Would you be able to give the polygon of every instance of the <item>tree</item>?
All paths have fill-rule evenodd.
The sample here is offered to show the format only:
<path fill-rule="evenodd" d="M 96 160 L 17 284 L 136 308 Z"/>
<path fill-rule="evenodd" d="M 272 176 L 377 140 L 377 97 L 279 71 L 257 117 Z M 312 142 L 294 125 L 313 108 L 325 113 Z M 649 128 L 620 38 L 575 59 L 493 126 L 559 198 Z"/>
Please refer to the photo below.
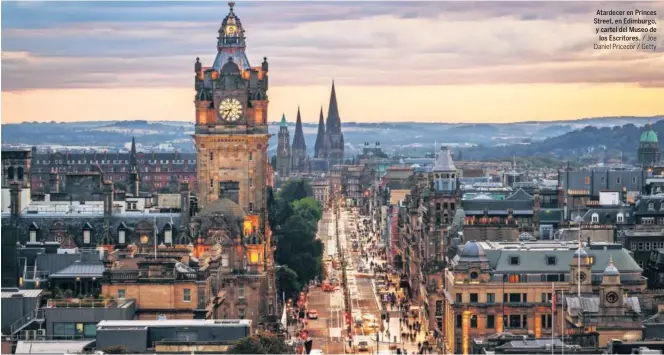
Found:
<path fill-rule="evenodd" d="M 294 201 L 313 196 L 313 190 L 309 182 L 303 179 L 289 179 L 280 190 L 279 198 L 289 203 Z"/>
<path fill-rule="evenodd" d="M 287 345 L 282 338 L 272 336 L 260 335 L 253 335 L 255 336 L 246 337 L 241 339 L 235 344 L 228 349 L 227 354 L 293 354 L 296 350 L 291 346 Z"/>
<path fill-rule="evenodd" d="M 298 215 L 309 221 L 313 221 L 318 222 L 322 217 L 322 212 L 319 204 L 316 200 L 311 197 L 308 197 L 292 202 L 293 210 L 294 214 Z"/>
<path fill-rule="evenodd" d="M 295 298 L 303 286 L 298 282 L 298 275 L 295 271 L 291 269 L 286 265 L 282 265 L 276 272 L 276 277 L 279 290 L 279 295 L 283 295 L 287 298 Z"/>

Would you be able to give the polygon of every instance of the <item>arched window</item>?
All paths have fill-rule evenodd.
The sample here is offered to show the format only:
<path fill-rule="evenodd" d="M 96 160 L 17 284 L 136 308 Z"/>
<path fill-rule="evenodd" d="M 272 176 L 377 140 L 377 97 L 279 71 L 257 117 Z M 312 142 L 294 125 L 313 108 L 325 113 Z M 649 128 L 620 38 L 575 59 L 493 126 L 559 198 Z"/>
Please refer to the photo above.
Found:
<path fill-rule="evenodd" d="M 7 170 L 7 179 L 10 180 L 14 180 L 14 167 L 10 166 Z"/>
<path fill-rule="evenodd" d="M 624 223 L 624 215 L 622 213 L 618 213 L 617 216 L 617 223 Z"/>
<path fill-rule="evenodd" d="M 653 202 L 649 202 L 648 205 L 648 211 L 654 211 L 654 204 Z"/>
<path fill-rule="evenodd" d="M 24 168 L 21 166 L 20 165 L 17 169 L 17 180 L 21 180 L 22 181 L 24 177 Z"/>
<path fill-rule="evenodd" d="M 597 213 L 593 213 L 591 217 L 592 219 L 592 223 L 599 223 L 599 215 Z"/>

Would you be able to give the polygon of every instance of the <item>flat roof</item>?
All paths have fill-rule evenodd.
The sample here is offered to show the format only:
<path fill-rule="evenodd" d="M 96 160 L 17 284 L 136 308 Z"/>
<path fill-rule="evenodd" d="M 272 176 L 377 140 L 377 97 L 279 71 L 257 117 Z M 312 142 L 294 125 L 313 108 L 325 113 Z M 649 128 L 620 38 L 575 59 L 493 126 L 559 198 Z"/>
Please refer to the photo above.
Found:
<path fill-rule="evenodd" d="M 28 289 L 30 290 L 11 289 L 3 288 L 1 294 L 1 298 L 10 298 L 18 294 L 22 295 L 24 297 L 29 298 L 33 298 L 37 297 L 41 294 L 42 290 L 40 289 Z"/>
<path fill-rule="evenodd" d="M 157 327 L 180 326 L 215 326 L 219 327 L 240 326 L 251 326 L 251 320 L 241 319 L 212 320 L 198 319 L 176 319 L 172 320 L 104 320 L 98 323 L 96 327 Z"/>

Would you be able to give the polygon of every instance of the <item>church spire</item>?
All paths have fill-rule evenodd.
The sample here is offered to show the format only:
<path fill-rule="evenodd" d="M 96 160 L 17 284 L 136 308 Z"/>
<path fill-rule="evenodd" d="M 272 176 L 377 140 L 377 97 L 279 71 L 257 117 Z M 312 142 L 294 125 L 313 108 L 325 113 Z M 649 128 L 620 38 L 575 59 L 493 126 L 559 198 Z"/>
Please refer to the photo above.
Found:
<path fill-rule="evenodd" d="M 137 166 L 137 161 L 136 154 L 137 154 L 136 150 L 135 137 L 132 136 L 132 139 L 130 151 L 130 169 Z"/>
<path fill-rule="evenodd" d="M 326 129 L 324 120 L 323 109 L 321 105 L 319 120 L 317 136 L 315 144 L 315 158 L 324 158 L 326 153 L 325 152 L 325 141 Z"/>
<path fill-rule="evenodd" d="M 303 132 L 301 117 L 299 105 L 298 107 L 295 132 L 293 141 L 292 145 L 292 149 L 301 149 L 305 151 L 306 151 L 306 145 L 304 137 Z"/>
<path fill-rule="evenodd" d="M 331 94 L 329 104 L 328 114 L 326 126 L 326 130 L 328 134 L 335 133 L 340 133 L 341 129 L 341 124 L 340 120 L 338 107 L 336 93 L 334 80 L 333 79 L 332 84 Z"/>

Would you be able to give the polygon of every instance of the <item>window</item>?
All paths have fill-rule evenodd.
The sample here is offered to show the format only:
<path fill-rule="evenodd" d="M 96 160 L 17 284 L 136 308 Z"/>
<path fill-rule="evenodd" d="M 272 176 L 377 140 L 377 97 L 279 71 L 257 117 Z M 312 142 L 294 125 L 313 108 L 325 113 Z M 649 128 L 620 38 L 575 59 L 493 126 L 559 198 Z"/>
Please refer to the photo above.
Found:
<path fill-rule="evenodd" d="M 495 316 L 493 315 L 488 315 L 487 317 L 487 321 L 486 328 L 490 329 L 494 329 L 495 327 Z"/>
<path fill-rule="evenodd" d="M 648 211 L 652 211 L 656 210 L 654 208 L 654 204 L 653 202 L 649 202 L 647 206 Z"/>
<path fill-rule="evenodd" d="M 460 315 L 456 315 L 456 328 L 462 328 L 462 315 L 458 314 Z"/>
<path fill-rule="evenodd" d="M 520 264 L 519 257 L 517 256 L 511 256 L 509 257 L 510 263 L 510 265 L 518 265 Z"/>
<path fill-rule="evenodd" d="M 597 213 L 593 213 L 591 217 L 592 224 L 593 223 L 599 223 L 599 215 Z"/>
<path fill-rule="evenodd" d="M 209 155 L 209 160 L 212 161 L 214 160 L 214 156 L 213 152 L 210 152 Z"/>
<path fill-rule="evenodd" d="M 191 302 L 191 289 L 187 288 L 183 289 L 183 302 Z"/>
<path fill-rule="evenodd" d="M 221 266 L 224 267 L 229 267 L 229 255 L 227 254 L 222 254 L 221 262 Z"/>
<path fill-rule="evenodd" d="M 638 177 L 634 176 L 632 178 L 632 184 L 637 184 L 637 178 Z"/>
<path fill-rule="evenodd" d="M 88 230 L 84 230 L 83 233 L 83 238 L 84 244 L 90 244 L 91 239 L 90 235 L 90 231 Z"/>
<path fill-rule="evenodd" d="M 522 324 L 521 324 L 523 328 L 527 328 L 527 315 L 523 315 L 522 318 Z"/>
<path fill-rule="evenodd" d="M 487 298 L 487 303 L 495 303 L 495 294 L 493 293 L 488 293 L 486 294 Z"/>
<path fill-rule="evenodd" d="M 478 319 L 477 315 L 472 315 L 470 318 L 470 327 L 474 329 L 476 329 L 478 325 Z"/>
<path fill-rule="evenodd" d="M 253 155 L 252 157 L 252 152 L 249 152 L 248 156 L 248 160 L 251 161 L 252 161 Z"/>
<path fill-rule="evenodd" d="M 522 296 L 522 301 L 523 303 L 527 303 L 528 301 L 527 297 L 527 293 L 523 293 Z"/>
<path fill-rule="evenodd" d="M 649 251 L 651 248 L 651 243 L 649 242 L 645 242 L 645 245 L 644 250 Z"/>
<path fill-rule="evenodd" d="M 124 289 L 118 289 L 117 292 L 117 297 L 118 299 L 122 299 L 126 298 L 126 290 Z"/>
<path fill-rule="evenodd" d="M 35 230 L 30 230 L 29 233 L 29 241 L 34 243 L 35 242 L 37 241 L 37 231 Z"/>
<path fill-rule="evenodd" d="M 638 250 L 641 251 L 643 250 L 643 243 L 644 242 L 640 241 L 638 243 Z"/>
<path fill-rule="evenodd" d="M 521 301 L 521 294 L 519 293 L 510 293 L 509 296 L 509 302 L 512 303 L 520 303 Z"/>
<path fill-rule="evenodd" d="M 213 192 L 214 190 L 214 180 L 212 179 L 210 179 L 210 192 Z"/>
<path fill-rule="evenodd" d="M 253 180 L 254 179 L 250 178 L 248 180 L 249 187 L 253 187 Z"/>
<path fill-rule="evenodd" d="M 585 184 L 590 184 L 590 177 L 588 176 L 586 176 L 584 180 Z"/>
<path fill-rule="evenodd" d="M 470 296 L 470 303 L 478 303 L 478 294 L 476 293 L 471 293 Z"/>
<path fill-rule="evenodd" d="M 520 275 L 516 274 L 510 274 L 509 277 L 509 283 L 519 283 L 520 281 Z"/>
<path fill-rule="evenodd" d="M 249 212 L 253 212 L 254 210 L 254 205 L 251 201 L 249 204 Z"/>
<path fill-rule="evenodd" d="M 624 223 L 624 215 L 622 213 L 618 213 L 617 216 L 617 223 Z"/>
<path fill-rule="evenodd" d="M 456 293 L 456 302 L 461 303 L 462 301 L 462 294 L 460 293 Z"/>
<path fill-rule="evenodd" d="M 244 319 L 245 315 L 245 308 L 238 308 L 238 318 L 240 319 Z"/>
<path fill-rule="evenodd" d="M 551 328 L 552 326 L 552 319 L 551 314 L 542 314 L 541 317 L 541 324 L 542 328 Z"/>
<path fill-rule="evenodd" d="M 552 293 L 542 293 L 541 296 L 541 302 L 544 303 L 550 303 L 552 300 Z"/>
<path fill-rule="evenodd" d="M 550 265 L 555 265 L 557 264 L 557 260 L 555 256 L 547 256 L 547 265 L 552 266 Z"/>
<path fill-rule="evenodd" d="M 509 323 L 509 328 L 521 328 L 521 319 L 522 319 L 521 315 L 509 315 L 508 319 Z"/>
<path fill-rule="evenodd" d="M 245 297 L 245 285 L 243 284 L 239 284 L 238 287 L 238 299 L 244 299 Z"/>
<path fill-rule="evenodd" d="M 616 183 L 619 184 L 621 184 L 621 178 L 619 177 L 616 178 Z"/>

